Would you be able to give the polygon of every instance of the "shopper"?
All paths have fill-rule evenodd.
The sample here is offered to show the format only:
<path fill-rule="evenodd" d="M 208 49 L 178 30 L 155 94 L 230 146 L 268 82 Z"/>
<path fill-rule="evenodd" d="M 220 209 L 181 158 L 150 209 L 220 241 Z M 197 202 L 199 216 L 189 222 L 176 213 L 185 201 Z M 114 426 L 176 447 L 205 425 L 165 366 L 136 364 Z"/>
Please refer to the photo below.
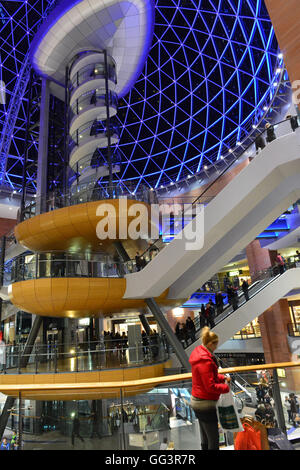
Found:
<path fill-rule="evenodd" d="M 278 253 L 276 259 L 276 263 L 279 268 L 279 273 L 282 274 L 284 273 L 285 269 L 285 262 L 283 258 L 280 253 Z"/>
<path fill-rule="evenodd" d="M 201 311 L 199 313 L 200 329 L 201 329 L 205 326 L 207 326 L 206 319 L 205 311 L 205 307 L 203 303 L 201 306 Z"/>
<path fill-rule="evenodd" d="M 268 122 L 265 126 L 267 132 L 267 136 L 266 141 L 269 143 L 276 139 L 276 136 L 273 125 L 272 125 L 269 123 Z"/>
<path fill-rule="evenodd" d="M 78 418 L 79 417 L 75 417 L 73 421 L 73 426 L 71 440 L 72 438 L 72 446 L 74 446 L 75 438 L 76 437 L 78 437 L 83 443 L 84 441 L 85 440 L 81 437 L 80 432 L 80 422 Z"/>
<path fill-rule="evenodd" d="M 0 450 L 10 450 L 10 445 L 6 438 L 3 438 L 0 448 Z"/>
<path fill-rule="evenodd" d="M 135 257 L 136 269 L 138 271 L 140 271 L 142 269 L 142 265 L 141 258 L 139 252 L 137 252 Z"/>
<path fill-rule="evenodd" d="M 13 430 L 13 433 L 11 439 L 11 449 L 14 450 L 18 450 L 18 436 L 16 430 Z"/>
<path fill-rule="evenodd" d="M 223 297 L 221 292 L 218 292 L 215 297 L 216 306 L 217 314 L 218 315 L 222 313 L 223 312 L 224 304 Z"/>
<path fill-rule="evenodd" d="M 259 135 L 255 140 L 256 154 L 258 154 L 259 150 L 260 150 L 264 149 L 266 145 L 265 142 L 265 141 L 262 135 Z"/>
<path fill-rule="evenodd" d="M 248 301 L 249 299 L 249 292 L 248 294 L 249 286 L 247 280 L 243 280 L 242 286 L 243 294 L 244 292 L 245 300 Z"/>
<path fill-rule="evenodd" d="M 261 384 L 259 384 L 256 388 L 256 392 L 257 398 L 259 405 L 262 401 L 264 404 L 265 400 L 265 395 L 266 393 L 263 385 Z"/>
<path fill-rule="evenodd" d="M 196 331 L 195 325 L 194 323 L 190 316 L 189 316 L 186 321 L 186 327 L 188 336 L 191 340 L 191 344 L 192 343 L 196 341 L 196 335 L 195 337 Z"/>
<path fill-rule="evenodd" d="M 214 312 L 215 314 L 214 306 L 211 300 L 210 301 L 206 306 L 205 314 L 206 320 L 206 324 L 211 328 L 213 328 L 215 326 L 214 319 Z"/>
<path fill-rule="evenodd" d="M 292 419 L 291 408 L 291 404 L 289 398 L 289 396 L 287 395 L 285 396 L 284 407 L 286 408 L 288 416 L 288 423 L 291 423 Z"/>
<path fill-rule="evenodd" d="M 202 344 L 194 349 L 190 357 L 189 361 L 192 367 L 192 386 L 191 405 L 194 410 L 195 414 L 199 421 L 201 438 L 201 450 L 219 450 L 219 440 L 218 423 L 216 407 L 217 400 L 221 394 L 230 392 L 229 385 L 230 379 L 222 375 L 218 374 L 218 365 L 217 360 L 213 353 L 218 348 L 218 336 L 207 327 L 204 327 L 201 334 Z"/>
<path fill-rule="evenodd" d="M 289 396 L 289 398 L 291 406 L 291 419 L 294 427 L 296 428 L 297 426 L 296 422 L 297 412 L 297 404 L 296 402 L 294 393 L 290 393 Z"/>
<path fill-rule="evenodd" d="M 294 133 L 295 131 L 299 126 L 298 122 L 298 118 L 296 114 L 296 116 L 292 116 L 291 115 L 287 116 L 287 119 L 290 119 L 291 128 Z"/>

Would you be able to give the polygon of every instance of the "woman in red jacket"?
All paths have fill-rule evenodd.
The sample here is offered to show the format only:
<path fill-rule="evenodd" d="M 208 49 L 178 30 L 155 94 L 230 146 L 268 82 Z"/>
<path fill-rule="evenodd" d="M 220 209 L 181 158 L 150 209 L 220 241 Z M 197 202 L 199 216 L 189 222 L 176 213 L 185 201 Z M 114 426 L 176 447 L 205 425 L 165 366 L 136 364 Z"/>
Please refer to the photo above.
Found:
<path fill-rule="evenodd" d="M 192 388 L 191 405 L 194 410 L 195 414 L 199 421 L 201 438 L 201 450 L 219 450 L 219 445 L 218 418 L 217 419 L 216 403 L 222 393 L 226 393 L 230 390 L 228 384 L 231 379 L 222 375 L 218 374 L 218 365 L 217 360 L 213 353 L 218 348 L 218 336 L 207 327 L 204 327 L 201 334 L 202 344 L 194 349 L 190 357 L 189 361 L 192 367 Z"/>

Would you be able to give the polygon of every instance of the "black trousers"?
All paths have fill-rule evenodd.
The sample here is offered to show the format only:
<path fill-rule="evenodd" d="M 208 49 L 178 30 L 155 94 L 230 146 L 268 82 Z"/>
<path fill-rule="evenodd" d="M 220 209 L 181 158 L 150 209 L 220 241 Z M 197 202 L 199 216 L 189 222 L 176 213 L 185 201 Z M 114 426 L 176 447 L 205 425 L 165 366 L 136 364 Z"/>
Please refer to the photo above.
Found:
<path fill-rule="evenodd" d="M 219 441 L 218 420 L 217 416 L 216 407 L 208 410 L 202 411 L 194 409 L 195 414 L 199 422 L 200 429 L 201 443 L 201 450 L 219 450 Z"/>

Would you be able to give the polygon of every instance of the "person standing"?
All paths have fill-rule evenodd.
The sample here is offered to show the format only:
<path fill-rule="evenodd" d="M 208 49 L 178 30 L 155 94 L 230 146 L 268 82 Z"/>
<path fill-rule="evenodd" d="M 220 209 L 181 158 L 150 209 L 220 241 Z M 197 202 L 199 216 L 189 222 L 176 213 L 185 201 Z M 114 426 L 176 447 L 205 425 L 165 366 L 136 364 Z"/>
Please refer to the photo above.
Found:
<path fill-rule="evenodd" d="M 273 125 L 272 125 L 269 123 L 268 122 L 265 126 L 267 132 L 267 136 L 266 140 L 269 144 L 270 143 L 276 139 L 276 136 Z"/>
<path fill-rule="evenodd" d="M 279 268 L 279 273 L 282 274 L 284 273 L 285 269 L 285 263 L 283 258 L 279 252 L 276 258 L 276 263 Z"/>
<path fill-rule="evenodd" d="M 248 301 L 249 299 L 249 292 L 248 294 L 249 286 L 247 280 L 243 280 L 242 286 L 243 294 L 244 292 L 245 300 Z"/>
<path fill-rule="evenodd" d="M 214 314 L 215 312 L 213 304 L 211 300 L 210 300 L 208 304 L 207 303 L 205 313 L 207 325 L 211 328 L 212 328 L 215 326 L 214 319 Z"/>
<path fill-rule="evenodd" d="M 194 323 L 190 316 L 189 316 L 186 321 L 186 327 L 188 335 L 191 340 L 191 343 L 195 342 L 196 338 L 195 334 L 196 332 L 195 324 Z"/>
<path fill-rule="evenodd" d="M 289 396 L 289 398 L 291 406 L 291 419 L 294 427 L 296 428 L 297 426 L 296 422 L 297 410 L 297 406 L 294 393 L 290 393 Z"/>
<path fill-rule="evenodd" d="M 289 398 L 289 396 L 287 395 L 285 396 L 284 407 L 286 408 L 288 416 L 288 423 L 291 423 L 292 419 L 291 410 L 291 404 Z"/>
<path fill-rule="evenodd" d="M 255 140 L 256 154 L 258 154 L 259 150 L 260 150 L 264 149 L 266 145 L 265 142 L 265 141 L 262 135 L 259 135 Z"/>
<path fill-rule="evenodd" d="M 10 450 L 10 445 L 6 438 L 3 438 L 0 448 L 0 450 Z"/>
<path fill-rule="evenodd" d="M 203 303 L 201 306 L 201 311 L 199 312 L 200 328 L 201 329 L 205 326 L 207 325 L 206 322 L 205 307 Z"/>
<path fill-rule="evenodd" d="M 141 258 L 139 252 L 137 252 L 135 257 L 136 269 L 138 271 L 140 271 L 142 269 L 142 265 Z"/>
<path fill-rule="evenodd" d="M 216 295 L 215 299 L 217 312 L 217 315 L 221 314 L 223 311 L 224 306 L 223 297 L 221 292 L 218 292 Z"/>
<path fill-rule="evenodd" d="M 201 335 L 202 344 L 194 349 L 189 359 L 192 369 L 192 384 L 191 405 L 199 422 L 201 439 L 201 450 L 219 450 L 219 439 L 218 422 L 216 406 L 218 400 L 221 394 L 227 393 L 231 390 L 228 385 L 231 379 L 224 376 L 218 373 L 218 363 L 214 353 L 218 346 L 219 337 L 207 327 L 204 327 Z"/>

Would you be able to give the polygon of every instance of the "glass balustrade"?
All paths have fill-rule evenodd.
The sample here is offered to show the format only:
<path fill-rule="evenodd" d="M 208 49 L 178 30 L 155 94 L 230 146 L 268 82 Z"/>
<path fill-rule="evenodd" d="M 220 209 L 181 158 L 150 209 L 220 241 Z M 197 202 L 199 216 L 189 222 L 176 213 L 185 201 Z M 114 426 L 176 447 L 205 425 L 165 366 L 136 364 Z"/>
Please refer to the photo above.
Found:
<path fill-rule="evenodd" d="M 133 343 L 129 341 L 127 337 L 118 337 L 111 339 L 103 336 L 97 341 L 80 342 L 77 340 L 67 344 L 63 343 L 53 342 L 45 344 L 36 344 L 32 350 L 28 352 L 25 344 L 20 343 L 12 345 L 0 345 L 1 365 L 1 373 L 10 375 L 19 374 L 35 374 L 97 371 L 111 369 L 121 369 L 161 363 L 167 361 L 169 357 L 169 347 L 165 336 L 154 333 L 149 336 L 145 335 L 141 340 Z M 24 361 L 28 363 L 24 367 Z"/>
<path fill-rule="evenodd" d="M 128 451 L 147 450 L 156 457 L 159 450 L 192 451 L 201 450 L 199 423 L 190 404 L 192 385 L 191 373 L 181 375 L 133 381 L 131 386 L 120 383 L 98 384 L 99 399 L 88 390 L 95 388 L 95 384 L 86 383 L 86 399 L 65 401 L 58 398 L 54 401 L 36 401 L 25 399 L 25 388 L 21 391 L 12 408 L 6 433 L 9 442 L 12 434 L 11 429 L 16 429 L 21 433 L 19 450 L 113 450 L 124 450 Z M 260 423 L 267 435 L 272 433 L 269 429 L 280 428 L 296 450 L 300 432 L 300 423 L 299 406 L 295 397 L 300 396 L 300 366 L 296 363 L 285 363 L 225 369 L 220 369 L 220 373 L 228 373 L 231 377 L 231 387 L 236 408 L 241 419 Z M 219 437 L 220 449 L 234 449 L 235 435 L 231 432 L 225 432 L 219 427 Z M 49 392 L 55 393 L 56 384 L 49 384 Z M 66 393 L 69 384 L 65 384 Z M 291 402 L 293 411 L 290 411 Z"/>

